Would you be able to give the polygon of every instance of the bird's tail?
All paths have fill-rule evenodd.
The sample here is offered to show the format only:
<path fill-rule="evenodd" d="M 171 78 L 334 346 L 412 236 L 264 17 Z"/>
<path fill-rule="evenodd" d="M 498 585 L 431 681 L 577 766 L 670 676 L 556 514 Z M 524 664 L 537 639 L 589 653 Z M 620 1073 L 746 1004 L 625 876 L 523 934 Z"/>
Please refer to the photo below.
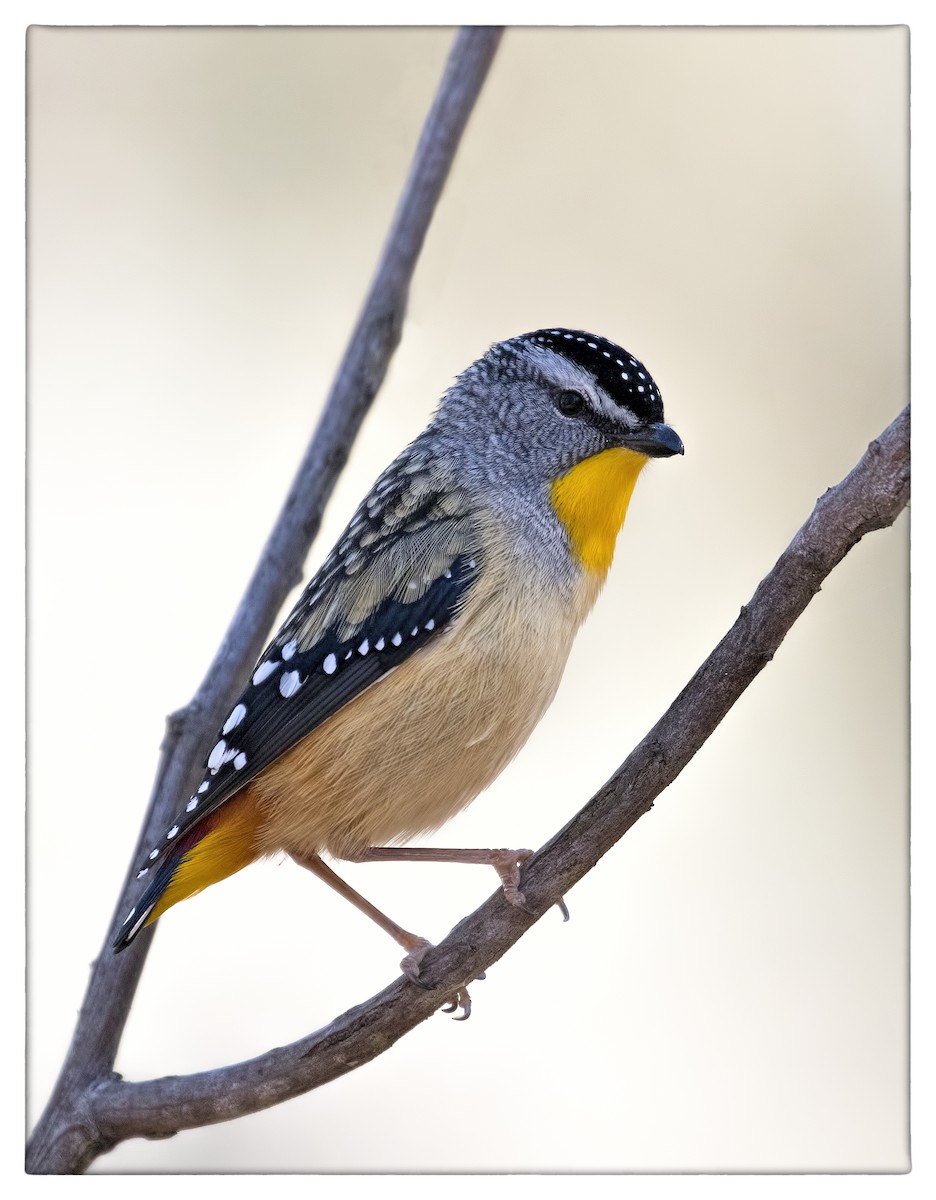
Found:
<path fill-rule="evenodd" d="M 115 953 L 124 950 L 145 926 L 157 920 L 168 908 L 238 871 L 261 856 L 256 847 L 256 835 L 261 823 L 261 815 L 248 787 L 203 819 L 180 839 L 153 868 L 154 874 L 143 896 L 125 918 L 112 945 Z"/>

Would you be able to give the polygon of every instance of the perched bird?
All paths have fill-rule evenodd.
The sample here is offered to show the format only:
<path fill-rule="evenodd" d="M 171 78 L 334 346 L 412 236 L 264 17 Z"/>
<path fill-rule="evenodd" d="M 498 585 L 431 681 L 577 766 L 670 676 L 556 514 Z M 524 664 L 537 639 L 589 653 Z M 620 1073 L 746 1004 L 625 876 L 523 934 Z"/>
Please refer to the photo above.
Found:
<path fill-rule="evenodd" d="M 601 590 L 637 478 L 649 458 L 683 454 L 682 441 L 664 421 L 660 391 L 640 361 L 601 336 L 565 329 L 543 329 L 496 344 L 457 378 L 425 429 L 380 476 L 254 669 L 207 755 L 205 777 L 138 871 L 147 888 L 118 931 L 113 948 L 119 952 L 169 907 L 265 856 L 284 851 L 346 897 L 390 934 L 407 951 L 400 968 L 415 981 L 428 942 L 397 925 L 341 880 L 320 856 L 356 861 L 417 860 L 488 863 L 497 869 L 508 901 L 523 906 L 519 869 L 530 851 L 410 848 L 393 845 L 441 826 L 490 784 L 519 750 L 554 697 L 576 632 Z"/>

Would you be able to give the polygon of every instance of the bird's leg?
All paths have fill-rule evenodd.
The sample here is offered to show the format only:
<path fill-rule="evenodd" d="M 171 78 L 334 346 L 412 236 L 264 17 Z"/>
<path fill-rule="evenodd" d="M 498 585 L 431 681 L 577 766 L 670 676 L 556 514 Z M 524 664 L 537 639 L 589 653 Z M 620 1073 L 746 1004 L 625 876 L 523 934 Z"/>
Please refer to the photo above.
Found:
<path fill-rule="evenodd" d="M 291 857 L 322 880 L 371 919 L 408 952 L 401 966 L 402 971 L 415 982 L 418 974 L 418 962 L 431 944 L 427 940 L 407 931 L 384 914 L 342 879 L 317 855 L 303 856 L 292 852 Z"/>
<path fill-rule="evenodd" d="M 412 982 L 423 987 L 418 978 L 420 961 L 433 944 L 426 939 L 409 932 L 384 914 L 342 879 L 317 855 L 302 855 L 291 852 L 291 856 L 297 864 L 307 869 L 327 884 L 372 920 L 408 952 L 400 963 L 401 972 Z M 465 1014 L 457 1020 L 467 1019 L 471 1011 L 471 1000 L 466 988 L 461 988 L 455 997 L 447 1002 L 447 1013 L 461 1007 Z"/>
<path fill-rule="evenodd" d="M 491 865 L 496 870 L 501 880 L 505 897 L 509 903 L 533 915 L 519 886 L 521 865 L 534 853 L 528 849 L 441 849 L 417 847 L 370 847 L 348 859 L 355 862 L 406 861 L 440 862 Z M 557 904 L 565 921 L 570 918 L 564 899 L 560 898 Z"/>

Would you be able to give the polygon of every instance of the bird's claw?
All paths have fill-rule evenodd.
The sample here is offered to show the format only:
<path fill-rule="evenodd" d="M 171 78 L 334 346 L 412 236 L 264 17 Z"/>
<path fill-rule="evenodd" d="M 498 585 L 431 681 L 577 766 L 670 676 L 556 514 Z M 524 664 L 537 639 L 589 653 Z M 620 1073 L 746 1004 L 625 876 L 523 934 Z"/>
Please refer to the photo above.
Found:
<path fill-rule="evenodd" d="M 445 1013 L 452 1013 L 460 1008 L 464 1011 L 461 1016 L 453 1017 L 453 1020 L 460 1021 L 466 1020 L 470 1017 L 472 1009 L 472 1002 L 467 988 L 462 987 L 457 991 L 455 995 L 442 1006 L 441 1011 Z"/>
<path fill-rule="evenodd" d="M 423 938 L 418 938 L 412 947 L 400 963 L 401 972 L 412 983 L 426 990 L 432 989 L 419 978 L 421 962 L 427 951 L 432 948 L 432 943 Z M 462 987 L 442 1005 L 441 1012 L 452 1013 L 461 1008 L 463 1014 L 452 1019 L 462 1021 L 467 1019 L 471 1016 L 472 1004 L 467 987 Z M 480 981 L 486 978 L 485 973 L 482 969 L 475 978 Z"/>
<path fill-rule="evenodd" d="M 442 1006 L 441 1011 L 447 1013 L 455 1012 L 460 1007 L 463 1011 L 463 1015 L 452 1019 L 460 1021 L 470 1018 L 472 1008 L 472 1003 L 467 987 L 461 987 L 452 998 L 451 998 Z M 483 981 L 486 977 L 486 973 L 482 970 L 475 977 L 475 981 Z"/>

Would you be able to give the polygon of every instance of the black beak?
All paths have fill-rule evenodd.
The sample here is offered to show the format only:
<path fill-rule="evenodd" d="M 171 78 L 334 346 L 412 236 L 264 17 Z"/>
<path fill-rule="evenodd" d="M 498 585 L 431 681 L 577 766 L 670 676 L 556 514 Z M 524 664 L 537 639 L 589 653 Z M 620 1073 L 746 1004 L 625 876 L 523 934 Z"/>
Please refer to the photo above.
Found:
<path fill-rule="evenodd" d="M 620 439 L 623 445 L 627 448 L 654 458 L 667 457 L 684 454 L 684 446 L 679 436 L 673 428 L 664 423 L 660 422 L 648 425 L 637 431 L 628 433 Z"/>

